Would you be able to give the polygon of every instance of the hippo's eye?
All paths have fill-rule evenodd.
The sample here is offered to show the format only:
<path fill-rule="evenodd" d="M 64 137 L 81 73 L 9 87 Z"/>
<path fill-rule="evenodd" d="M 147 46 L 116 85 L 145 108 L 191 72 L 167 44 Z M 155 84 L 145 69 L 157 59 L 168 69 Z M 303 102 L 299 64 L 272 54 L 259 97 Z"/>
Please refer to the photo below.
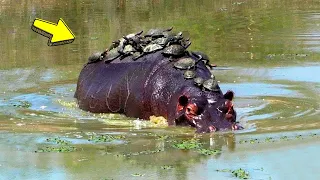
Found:
<path fill-rule="evenodd" d="M 191 103 L 187 105 L 186 109 L 186 113 L 188 114 L 197 115 L 198 113 L 198 108 L 196 104 L 195 103 Z"/>

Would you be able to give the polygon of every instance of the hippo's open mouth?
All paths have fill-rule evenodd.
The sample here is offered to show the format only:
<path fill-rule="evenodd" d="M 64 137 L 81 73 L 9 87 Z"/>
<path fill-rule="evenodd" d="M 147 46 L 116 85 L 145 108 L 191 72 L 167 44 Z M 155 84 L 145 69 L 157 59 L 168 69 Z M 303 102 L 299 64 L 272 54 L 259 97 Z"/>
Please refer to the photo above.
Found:
<path fill-rule="evenodd" d="M 196 128 L 198 133 L 204 133 L 213 132 L 217 131 L 216 127 L 213 125 L 205 125 L 201 123 L 202 117 L 204 115 L 198 115 L 191 118 L 187 116 L 182 113 L 179 114 L 181 114 L 175 121 L 176 125 L 181 126 L 188 126 Z"/>

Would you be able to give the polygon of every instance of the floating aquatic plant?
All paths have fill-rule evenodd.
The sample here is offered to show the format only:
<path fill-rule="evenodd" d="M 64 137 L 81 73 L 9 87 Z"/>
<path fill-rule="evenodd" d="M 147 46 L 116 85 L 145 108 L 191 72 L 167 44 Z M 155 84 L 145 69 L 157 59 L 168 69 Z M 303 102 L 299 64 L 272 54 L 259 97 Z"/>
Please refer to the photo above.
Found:
<path fill-rule="evenodd" d="M 202 148 L 200 149 L 198 149 L 197 152 L 203 155 L 214 155 L 221 154 L 221 150 L 213 149 L 214 150 L 210 149 L 206 149 Z"/>
<path fill-rule="evenodd" d="M 249 173 L 244 170 L 245 169 L 240 168 L 235 170 L 227 169 L 215 170 L 218 172 L 228 172 L 232 173 L 233 176 L 238 178 L 241 179 L 249 179 Z"/>
<path fill-rule="evenodd" d="M 234 170 L 230 173 L 234 174 L 232 175 L 240 179 L 248 179 L 249 177 L 249 173 L 244 170 L 240 168 L 236 170 Z"/>
<path fill-rule="evenodd" d="M 132 174 L 131 175 L 136 177 L 140 177 L 144 176 L 144 174 L 136 173 Z"/>
<path fill-rule="evenodd" d="M 38 148 L 38 150 L 34 152 L 37 152 L 35 153 L 42 152 L 72 152 L 77 150 L 77 148 L 73 146 L 71 146 L 71 142 L 69 141 L 64 140 L 58 137 L 56 138 L 47 138 L 46 141 L 52 143 L 59 145 L 61 146 L 56 147 L 58 146 L 49 146 Z"/>
<path fill-rule="evenodd" d="M 174 167 L 170 165 L 164 165 L 160 167 L 165 170 L 172 169 Z"/>
<path fill-rule="evenodd" d="M 88 141 L 91 141 L 96 143 L 103 142 L 110 142 L 114 140 L 126 139 L 124 138 L 127 138 L 123 135 L 93 135 L 89 137 Z"/>
<path fill-rule="evenodd" d="M 202 143 L 200 143 L 199 139 L 191 139 L 189 140 L 184 140 L 178 143 L 174 143 L 172 146 L 175 148 L 180 149 L 187 149 L 185 150 L 194 149 L 198 149 L 202 147 Z"/>
<path fill-rule="evenodd" d="M 40 148 L 36 151 L 35 151 L 36 153 L 41 152 L 72 152 L 77 150 L 77 148 L 72 146 L 68 146 L 56 147 L 47 146 L 45 147 Z"/>
<path fill-rule="evenodd" d="M 49 138 L 45 140 L 48 142 L 50 142 L 61 145 L 68 145 L 72 143 L 69 141 L 63 140 L 59 138 Z"/>
<path fill-rule="evenodd" d="M 28 108 L 31 107 L 32 104 L 30 102 L 26 101 L 17 101 L 20 103 L 16 104 L 13 104 L 14 107 L 24 108 Z"/>

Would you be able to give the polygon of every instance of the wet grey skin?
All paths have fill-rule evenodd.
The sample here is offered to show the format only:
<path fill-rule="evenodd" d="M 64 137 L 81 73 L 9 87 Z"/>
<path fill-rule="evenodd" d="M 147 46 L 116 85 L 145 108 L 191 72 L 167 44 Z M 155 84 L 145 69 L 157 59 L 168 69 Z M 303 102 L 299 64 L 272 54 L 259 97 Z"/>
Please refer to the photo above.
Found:
<path fill-rule="evenodd" d="M 179 59 L 176 63 L 175 61 L 174 66 L 175 68 L 183 70 L 190 69 L 195 66 L 195 61 L 193 59 L 189 58 L 183 58 Z"/>
<path fill-rule="evenodd" d="M 186 70 L 184 73 L 184 78 L 187 79 L 191 79 L 195 77 L 196 75 L 195 71 L 191 70 Z"/>
<path fill-rule="evenodd" d="M 203 87 L 207 90 L 212 91 L 220 91 L 219 86 L 218 88 L 218 84 L 214 79 L 210 78 L 212 79 L 205 80 L 203 83 Z"/>

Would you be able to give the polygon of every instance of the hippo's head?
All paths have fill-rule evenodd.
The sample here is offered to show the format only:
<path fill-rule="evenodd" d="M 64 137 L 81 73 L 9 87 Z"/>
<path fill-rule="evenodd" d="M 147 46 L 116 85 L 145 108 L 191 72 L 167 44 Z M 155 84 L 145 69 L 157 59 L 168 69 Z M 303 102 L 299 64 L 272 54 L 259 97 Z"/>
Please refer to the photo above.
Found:
<path fill-rule="evenodd" d="M 223 95 L 221 91 L 217 92 L 200 90 L 199 88 L 193 87 L 186 87 L 182 92 L 177 98 L 175 121 L 175 125 L 189 125 L 196 128 L 198 133 L 204 133 L 213 132 L 219 130 L 228 130 L 232 129 L 235 130 L 240 128 L 240 126 L 236 125 L 236 113 L 233 107 L 232 101 L 234 94 L 232 91 L 229 91 Z"/>

